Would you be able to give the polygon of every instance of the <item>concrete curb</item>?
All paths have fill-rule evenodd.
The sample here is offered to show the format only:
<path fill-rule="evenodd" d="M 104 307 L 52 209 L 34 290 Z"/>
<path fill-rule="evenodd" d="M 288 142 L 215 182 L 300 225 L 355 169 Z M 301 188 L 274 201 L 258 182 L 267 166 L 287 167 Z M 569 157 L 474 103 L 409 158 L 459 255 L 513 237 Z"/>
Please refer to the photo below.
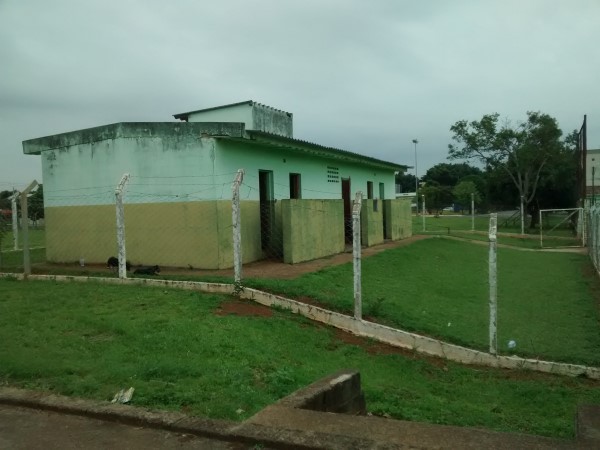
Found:
<path fill-rule="evenodd" d="M 0 388 L 0 404 L 43 410 L 124 424 L 187 434 L 223 441 L 243 443 L 253 445 L 266 445 L 272 448 L 291 449 L 319 449 L 331 444 L 331 438 L 320 432 L 311 437 L 292 430 L 279 429 L 255 424 L 248 424 L 191 417 L 175 412 L 160 412 L 140 407 L 89 400 L 14 388 Z"/>
<path fill-rule="evenodd" d="M 237 292 L 236 286 L 228 284 L 137 278 L 129 279 L 52 275 L 29 275 L 27 279 L 69 282 L 94 282 L 110 284 L 155 286 L 233 295 L 237 295 L 242 299 L 247 299 L 269 307 L 276 306 L 284 308 L 310 319 L 347 331 L 359 336 L 368 337 L 398 347 L 464 364 L 510 369 L 523 369 L 558 375 L 575 377 L 583 376 L 600 381 L 600 368 L 581 365 L 525 358 L 514 356 L 497 356 L 428 337 L 363 320 L 357 320 L 349 316 L 305 303 L 246 287 Z M 27 278 L 23 274 L 14 274 L 0 273 L 0 278 L 15 278 L 21 281 Z"/>
<path fill-rule="evenodd" d="M 228 421 L 190 417 L 178 412 L 156 411 L 144 408 L 107 402 L 68 397 L 60 395 L 14 388 L 2 387 L 0 391 L 0 404 L 49 411 L 135 426 L 169 431 L 223 441 L 265 446 L 276 449 L 353 449 L 376 448 L 373 440 L 315 431 L 297 430 L 281 427 L 276 427 L 250 422 L 237 423 Z M 401 448 L 394 445 L 385 448 Z"/>
<path fill-rule="evenodd" d="M 189 417 L 177 412 L 159 412 L 143 408 L 77 398 L 13 388 L 0 388 L 0 404 L 44 410 L 147 428 L 187 434 L 221 441 L 279 449 L 328 449 L 332 450 L 373 449 L 452 449 L 456 448 L 475 449 L 484 448 L 507 449 L 523 448 L 545 450 L 589 448 L 597 448 L 596 407 L 590 407 L 593 414 L 583 427 L 578 424 L 578 440 L 574 441 L 514 433 L 507 433 L 471 427 L 461 427 L 402 421 L 372 417 L 322 412 L 330 407 L 337 409 L 347 399 L 361 397 L 358 374 L 342 375 L 338 373 L 316 382 L 265 408 L 243 423 Z M 324 392 L 328 405 L 319 401 L 318 410 L 312 410 L 312 399 L 322 398 Z M 338 390 L 338 394 L 328 397 L 327 393 Z"/>

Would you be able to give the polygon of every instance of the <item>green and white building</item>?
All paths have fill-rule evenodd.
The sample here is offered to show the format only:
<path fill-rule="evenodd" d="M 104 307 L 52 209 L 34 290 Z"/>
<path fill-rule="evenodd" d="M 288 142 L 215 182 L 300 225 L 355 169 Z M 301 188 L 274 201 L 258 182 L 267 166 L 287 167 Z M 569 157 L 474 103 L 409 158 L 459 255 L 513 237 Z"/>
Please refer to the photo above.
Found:
<path fill-rule="evenodd" d="M 242 250 L 244 264 L 272 256 L 292 264 L 342 252 L 350 238 L 351 207 L 357 190 L 364 194 L 361 218 L 363 245 L 375 245 L 387 239 L 397 240 L 411 235 L 410 200 L 395 198 L 395 173 L 408 167 L 351 152 L 294 139 L 292 114 L 251 101 L 245 102 L 178 114 L 174 122 L 130 122 L 113 124 L 24 141 L 23 153 L 41 156 L 44 188 L 47 258 L 48 262 L 67 263 L 83 259 L 89 263 L 104 263 L 109 256 L 116 254 L 115 188 L 125 172 L 131 175 L 125 194 L 125 221 L 127 257 L 132 263 L 208 269 L 227 268 L 233 266 L 231 186 L 237 170 L 245 170 L 241 196 Z"/>

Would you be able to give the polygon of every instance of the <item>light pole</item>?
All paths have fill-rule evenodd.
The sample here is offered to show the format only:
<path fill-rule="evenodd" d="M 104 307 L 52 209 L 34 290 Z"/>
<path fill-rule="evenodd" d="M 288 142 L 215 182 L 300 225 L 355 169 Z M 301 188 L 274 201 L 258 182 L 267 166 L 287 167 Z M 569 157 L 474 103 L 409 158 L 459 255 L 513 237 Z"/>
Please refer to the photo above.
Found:
<path fill-rule="evenodd" d="M 418 204 L 418 175 L 417 154 L 417 148 L 418 140 L 413 138 L 412 143 L 414 144 L 415 154 L 415 184 L 416 212 L 417 217 L 419 213 Z"/>

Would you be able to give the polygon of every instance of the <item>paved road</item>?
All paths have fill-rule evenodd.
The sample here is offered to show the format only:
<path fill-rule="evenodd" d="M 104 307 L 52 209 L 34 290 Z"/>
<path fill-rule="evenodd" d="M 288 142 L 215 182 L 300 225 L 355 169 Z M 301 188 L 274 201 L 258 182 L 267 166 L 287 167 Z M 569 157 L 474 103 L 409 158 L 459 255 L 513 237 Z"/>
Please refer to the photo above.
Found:
<path fill-rule="evenodd" d="M 45 411 L 10 406 L 0 405 L 0 449 L 5 450 L 59 450 L 67 450 L 84 449 L 88 450 L 123 449 L 168 449 L 195 450 L 200 449 L 223 450 L 239 450 L 253 447 L 248 445 L 218 441 L 183 434 L 152 429 L 147 429 L 94 419 Z"/>

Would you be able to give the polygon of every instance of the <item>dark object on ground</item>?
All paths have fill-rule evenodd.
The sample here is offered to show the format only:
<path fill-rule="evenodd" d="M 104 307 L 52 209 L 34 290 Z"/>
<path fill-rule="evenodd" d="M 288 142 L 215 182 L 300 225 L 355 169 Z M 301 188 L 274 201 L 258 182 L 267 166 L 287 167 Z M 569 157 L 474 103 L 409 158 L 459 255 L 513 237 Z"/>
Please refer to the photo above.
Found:
<path fill-rule="evenodd" d="M 118 269 L 119 262 L 117 257 L 112 256 L 108 258 L 107 263 L 107 268 L 112 269 Z M 131 270 L 131 263 L 128 261 L 126 261 L 126 270 L 129 271 Z"/>
<path fill-rule="evenodd" d="M 160 273 L 160 269 L 158 265 L 153 265 L 155 266 L 141 266 L 137 268 L 134 272 L 134 274 L 152 275 L 156 275 Z"/>

